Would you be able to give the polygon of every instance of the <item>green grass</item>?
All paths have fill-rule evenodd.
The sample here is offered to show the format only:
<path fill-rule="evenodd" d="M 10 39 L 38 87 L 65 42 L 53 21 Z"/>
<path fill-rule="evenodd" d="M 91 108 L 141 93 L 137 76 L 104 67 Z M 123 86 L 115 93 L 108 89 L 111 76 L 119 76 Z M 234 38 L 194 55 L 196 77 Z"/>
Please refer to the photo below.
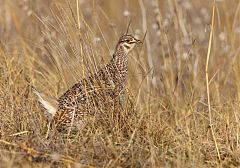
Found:
<path fill-rule="evenodd" d="M 216 9 L 213 29 L 211 29 L 213 1 L 208 0 L 158 1 L 127 0 L 123 1 L 100 0 L 96 1 L 73 1 L 61 0 L 57 1 L 39 0 L 16 1 L 0 0 L 0 131 L 0 167 L 118 167 L 240 167 L 240 142 L 239 138 L 240 96 L 240 2 L 232 0 L 216 2 Z M 58 97 L 77 81 L 100 68 L 109 61 L 119 37 L 126 31 L 129 20 L 131 20 L 130 32 L 142 40 L 146 31 L 148 32 L 142 46 L 136 47 L 129 57 L 129 73 L 127 101 L 120 120 L 116 121 L 111 110 L 102 118 L 96 121 L 92 121 L 90 125 L 76 133 L 67 136 L 61 133 L 52 130 L 48 139 L 46 139 L 47 123 L 44 117 L 42 108 L 38 103 L 29 86 L 29 82 L 43 92 L 52 96 Z M 206 86 L 206 64 L 208 51 L 210 51 L 208 69 L 209 93 Z M 211 30 L 213 34 L 209 49 L 209 38 Z"/>

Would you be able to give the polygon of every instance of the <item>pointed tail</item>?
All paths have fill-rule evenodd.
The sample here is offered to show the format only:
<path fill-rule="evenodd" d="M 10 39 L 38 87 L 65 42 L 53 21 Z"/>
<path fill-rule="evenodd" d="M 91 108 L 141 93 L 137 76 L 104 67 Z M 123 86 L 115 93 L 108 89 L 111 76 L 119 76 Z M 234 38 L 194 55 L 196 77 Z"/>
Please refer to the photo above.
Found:
<path fill-rule="evenodd" d="M 31 86 L 33 91 L 37 97 L 39 102 L 40 102 L 40 104 L 44 107 L 45 111 L 45 116 L 49 121 L 53 118 L 56 113 L 58 107 L 58 103 L 57 99 L 47 95 L 39 92 L 34 86 Z"/>

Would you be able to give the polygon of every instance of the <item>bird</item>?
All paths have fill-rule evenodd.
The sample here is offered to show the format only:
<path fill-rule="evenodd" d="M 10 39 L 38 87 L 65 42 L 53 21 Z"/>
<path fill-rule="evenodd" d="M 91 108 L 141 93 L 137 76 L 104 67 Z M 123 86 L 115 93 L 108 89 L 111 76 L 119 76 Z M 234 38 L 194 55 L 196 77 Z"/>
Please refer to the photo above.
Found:
<path fill-rule="evenodd" d="M 40 92 L 33 86 L 33 91 L 37 97 L 39 102 L 45 110 L 44 114 L 48 121 L 54 124 L 58 131 L 65 130 L 70 127 L 73 128 L 79 128 L 86 124 L 89 116 L 93 116 L 100 117 L 102 113 L 106 112 L 108 110 L 109 104 L 112 106 L 116 106 L 116 108 L 120 108 L 121 100 L 124 99 L 125 91 L 125 87 L 127 83 L 128 73 L 128 56 L 129 52 L 133 49 L 136 44 L 142 43 L 142 41 L 129 34 L 125 34 L 120 37 L 117 44 L 113 55 L 110 61 L 106 64 L 99 70 L 82 79 L 76 83 L 57 99 Z"/>

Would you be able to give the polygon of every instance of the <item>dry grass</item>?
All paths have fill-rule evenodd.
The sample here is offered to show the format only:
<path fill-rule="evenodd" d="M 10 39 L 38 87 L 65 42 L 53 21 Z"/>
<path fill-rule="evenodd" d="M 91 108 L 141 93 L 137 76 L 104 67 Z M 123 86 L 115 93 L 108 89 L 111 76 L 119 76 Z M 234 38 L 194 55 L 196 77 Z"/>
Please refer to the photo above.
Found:
<path fill-rule="evenodd" d="M 236 167 L 240 166 L 239 112 L 240 108 L 240 14 L 240 2 L 232 0 L 227 1 L 221 0 L 217 1 L 213 28 L 211 27 L 213 2 L 206 0 L 183 0 L 179 1 L 175 0 L 129 0 L 121 1 L 101 0 L 97 1 L 67 0 L 50 1 L 46 0 L 36 1 L 31 0 L 17 1 L 0 0 L 0 94 L 0 166 L 5 167 L 116 167 L 215 167 L 219 166 L 230 167 Z M 129 61 L 128 99 L 120 120 L 116 121 L 111 112 L 82 130 L 67 137 L 60 133 L 52 131 L 49 138 L 45 139 L 47 127 L 41 108 L 28 85 L 29 81 L 40 90 L 57 98 L 73 84 L 80 79 L 99 68 L 110 59 L 111 54 L 120 35 L 125 31 L 131 17 L 130 33 L 142 38 L 147 28 L 147 34 L 143 47 L 137 47 L 130 56 Z"/>

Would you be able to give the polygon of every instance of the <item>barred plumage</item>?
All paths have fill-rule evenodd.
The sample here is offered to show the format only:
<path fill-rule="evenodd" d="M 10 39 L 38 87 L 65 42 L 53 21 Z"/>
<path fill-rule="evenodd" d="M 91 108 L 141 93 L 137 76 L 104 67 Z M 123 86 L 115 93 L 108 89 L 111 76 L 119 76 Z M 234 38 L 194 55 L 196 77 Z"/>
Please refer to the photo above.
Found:
<path fill-rule="evenodd" d="M 50 120 L 54 122 L 57 128 L 60 129 L 65 128 L 71 126 L 81 127 L 82 124 L 84 124 L 88 116 L 96 116 L 101 115 L 101 111 L 102 111 L 110 104 L 114 105 L 119 99 L 120 95 L 124 95 L 124 89 L 127 81 L 128 67 L 128 53 L 132 50 L 136 43 L 142 42 L 130 35 L 123 35 L 119 40 L 114 53 L 113 57 L 110 62 L 97 72 L 94 74 L 82 80 L 74 85 L 69 89 L 58 99 L 53 103 L 52 103 L 36 90 L 35 92 L 39 98 L 39 100 L 49 113 L 53 114 L 52 115 Z M 54 106 L 55 112 L 53 109 Z"/>

